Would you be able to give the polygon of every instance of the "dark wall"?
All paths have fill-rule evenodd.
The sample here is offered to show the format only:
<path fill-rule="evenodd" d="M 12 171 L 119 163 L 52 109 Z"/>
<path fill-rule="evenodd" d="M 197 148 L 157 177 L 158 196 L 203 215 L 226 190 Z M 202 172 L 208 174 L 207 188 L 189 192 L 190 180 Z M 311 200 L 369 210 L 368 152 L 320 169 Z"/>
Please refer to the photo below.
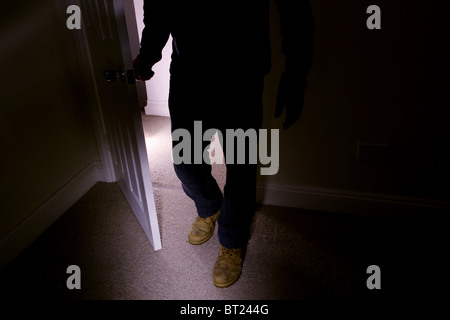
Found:
<path fill-rule="evenodd" d="M 1 194 L 0 209 L 0 240 L 26 219 L 46 200 L 91 162 L 99 159 L 85 92 L 73 35 L 66 27 L 66 8 L 63 1 L 55 0 L 43 0 L 41 1 L 9 1 L 3 4 L 0 32 L 1 41 L 0 58 L 2 69 L 0 104 L 0 144 L 2 148 L 2 155 L 0 159 Z"/>
<path fill-rule="evenodd" d="M 315 21 L 314 65 L 309 75 L 304 111 L 300 122 L 286 132 L 281 132 L 280 153 L 280 170 L 277 176 L 263 178 L 267 182 L 295 186 L 305 186 L 337 190 L 359 191 L 374 194 L 398 195 L 449 200 L 450 190 L 448 185 L 450 156 L 449 111 L 450 102 L 447 93 L 449 89 L 449 27 L 447 21 L 449 5 L 438 1 L 343 1 L 311 0 Z M 280 43 L 276 7 L 272 5 L 272 39 L 274 55 L 274 71 L 266 78 L 265 109 L 265 127 L 281 128 L 281 121 L 272 119 L 277 80 L 283 67 L 283 58 L 278 52 Z M 390 145 L 387 156 L 381 160 L 363 161 L 357 157 L 358 142 Z M 370 30 L 366 27 L 367 7 L 374 4 L 381 8 L 381 30 Z"/>

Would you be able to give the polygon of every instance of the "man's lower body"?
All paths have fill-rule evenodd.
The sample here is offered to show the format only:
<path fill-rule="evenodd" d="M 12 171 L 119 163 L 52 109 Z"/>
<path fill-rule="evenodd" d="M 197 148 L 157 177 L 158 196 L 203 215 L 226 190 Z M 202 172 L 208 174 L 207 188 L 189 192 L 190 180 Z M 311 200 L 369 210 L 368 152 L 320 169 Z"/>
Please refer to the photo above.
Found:
<path fill-rule="evenodd" d="M 172 76 L 170 85 L 169 106 L 171 118 L 172 135 L 178 128 L 190 133 L 190 151 L 185 149 L 181 152 L 190 152 L 190 160 L 183 163 L 174 162 L 175 171 L 186 194 L 194 201 L 198 215 L 191 228 L 188 241 L 193 244 L 200 244 L 207 241 L 212 235 L 217 220 L 218 226 L 218 236 L 221 247 L 213 272 L 213 283 L 219 287 L 226 287 L 234 283 L 240 276 L 246 246 L 249 239 L 251 223 L 255 212 L 257 164 L 248 158 L 252 148 L 257 149 L 256 145 L 252 146 L 246 140 L 246 149 L 237 150 L 237 140 L 231 145 L 229 140 L 235 138 L 227 136 L 227 129 L 241 129 L 245 132 L 252 130 L 258 133 L 262 120 L 262 101 L 263 77 L 250 76 L 244 79 L 188 78 Z M 223 194 L 212 174 L 212 166 L 203 159 L 203 153 L 211 141 L 203 141 L 203 133 L 209 129 L 217 129 L 223 137 L 222 145 L 226 167 L 226 180 Z M 245 151 L 245 163 L 238 163 L 239 153 Z M 174 147 L 183 141 L 173 141 Z M 199 124 L 202 130 L 199 136 Z M 230 157 L 231 150 L 234 156 Z"/>

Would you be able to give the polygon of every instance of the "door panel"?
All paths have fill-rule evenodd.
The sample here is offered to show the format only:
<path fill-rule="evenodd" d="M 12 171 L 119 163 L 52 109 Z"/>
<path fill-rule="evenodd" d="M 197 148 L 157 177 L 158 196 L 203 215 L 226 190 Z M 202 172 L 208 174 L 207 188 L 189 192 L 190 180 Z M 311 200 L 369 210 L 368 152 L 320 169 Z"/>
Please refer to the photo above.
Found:
<path fill-rule="evenodd" d="M 128 32 L 137 32 L 136 22 L 132 23 L 126 21 L 125 10 L 134 12 L 134 8 L 124 8 L 124 5 L 133 7 L 133 1 L 123 0 L 80 0 L 79 2 L 84 22 L 83 26 L 89 48 L 100 107 L 100 112 L 104 122 L 108 138 L 116 180 L 155 250 L 161 249 L 161 243 L 146 148 L 138 97 L 136 85 L 132 71 L 127 76 L 127 72 L 132 70 L 132 57 Z M 110 70 L 107 81 L 105 74 L 105 70 Z M 139 43 L 132 44 L 138 48 Z"/>

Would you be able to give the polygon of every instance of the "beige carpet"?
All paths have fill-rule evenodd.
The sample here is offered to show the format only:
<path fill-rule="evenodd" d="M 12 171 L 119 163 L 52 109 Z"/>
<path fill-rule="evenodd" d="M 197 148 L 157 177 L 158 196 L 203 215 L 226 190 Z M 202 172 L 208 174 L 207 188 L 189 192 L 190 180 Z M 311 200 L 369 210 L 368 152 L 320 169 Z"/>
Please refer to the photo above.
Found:
<path fill-rule="evenodd" d="M 0 273 L 0 291 L 3 299 L 93 299 L 236 300 L 354 298 L 383 299 L 408 297 L 423 298 L 439 294 L 446 274 L 447 235 L 441 222 L 433 219 L 404 221 L 393 221 L 360 216 L 346 216 L 327 213 L 266 206 L 260 206 L 256 213 L 242 275 L 239 281 L 230 288 L 218 289 L 212 284 L 211 273 L 219 247 L 217 233 L 206 243 L 200 246 L 190 245 L 187 240 L 187 233 L 196 214 L 194 204 L 183 192 L 173 171 L 170 155 L 170 124 L 168 118 L 143 116 L 152 178 L 162 240 L 163 249 L 156 252 L 152 249 L 141 228 L 116 184 L 98 183 L 21 255 Z M 373 264 L 380 266 L 382 273 L 382 290 L 370 290 L 366 287 L 367 267 Z M 81 269 L 81 290 L 68 290 L 66 285 L 68 265 L 78 265 Z M 222 186 L 225 172 L 224 167 L 216 166 L 213 172 Z"/>

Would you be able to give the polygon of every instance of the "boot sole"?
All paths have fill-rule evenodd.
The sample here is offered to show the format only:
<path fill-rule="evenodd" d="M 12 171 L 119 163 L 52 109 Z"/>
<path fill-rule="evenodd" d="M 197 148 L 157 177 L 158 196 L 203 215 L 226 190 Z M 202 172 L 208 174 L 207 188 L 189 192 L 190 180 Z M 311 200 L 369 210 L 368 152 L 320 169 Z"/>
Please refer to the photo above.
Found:
<path fill-rule="evenodd" d="M 209 237 L 203 240 L 199 241 L 193 241 L 190 239 L 188 239 L 190 244 L 194 245 L 198 245 L 202 244 L 206 242 L 210 239 L 211 239 L 211 238 L 213 234 L 212 233 Z"/>
<path fill-rule="evenodd" d="M 231 286 L 235 283 L 240 279 L 241 274 L 240 273 L 236 280 L 233 281 L 228 283 L 222 284 L 218 284 L 213 281 L 213 284 L 218 288 L 226 288 Z"/>

